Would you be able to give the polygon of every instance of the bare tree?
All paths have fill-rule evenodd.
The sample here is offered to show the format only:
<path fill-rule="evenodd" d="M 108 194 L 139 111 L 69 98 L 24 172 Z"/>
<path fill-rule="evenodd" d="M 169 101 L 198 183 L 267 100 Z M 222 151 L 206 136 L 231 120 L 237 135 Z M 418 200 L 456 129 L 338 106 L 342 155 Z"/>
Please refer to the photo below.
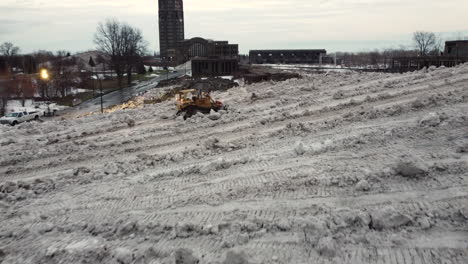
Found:
<path fill-rule="evenodd" d="M 30 75 L 26 75 L 22 74 L 24 75 L 19 75 L 13 76 L 13 78 L 10 83 L 11 83 L 11 92 L 17 99 L 21 98 L 21 103 L 23 108 L 25 105 L 26 99 L 33 98 L 35 93 L 35 89 Z"/>
<path fill-rule="evenodd" d="M 54 54 L 50 51 L 43 50 L 40 50 L 33 52 L 32 55 L 35 60 L 37 64 L 42 64 L 49 61 L 53 60 L 55 58 Z"/>
<path fill-rule="evenodd" d="M 8 100 L 7 92 L 5 91 L 6 89 L 2 87 L 0 87 L 0 116 L 4 116 L 6 112 L 6 108 Z"/>
<path fill-rule="evenodd" d="M 49 95 L 49 81 L 40 79 L 38 79 L 37 88 L 38 86 L 38 91 L 41 97 L 44 98 L 50 98 Z"/>
<path fill-rule="evenodd" d="M 122 87 L 122 81 L 124 73 L 126 72 L 128 76 L 128 82 L 131 83 L 131 72 L 137 60 L 134 58 L 138 58 L 146 49 L 146 42 L 144 41 L 140 30 L 132 27 L 125 23 L 121 23 L 118 21 L 109 19 L 104 24 L 100 22 L 94 37 L 94 42 L 102 52 L 109 56 L 112 68 L 117 75 L 119 87 Z"/>
<path fill-rule="evenodd" d="M 4 115 L 6 111 L 6 107 L 11 96 L 10 89 L 9 90 L 10 85 L 11 77 L 12 79 L 11 73 L 7 68 L 6 62 L 4 58 L 2 59 L 0 56 L 0 116 Z"/>
<path fill-rule="evenodd" d="M 10 42 L 4 42 L 4 43 L 0 45 L 0 52 L 3 56 L 10 57 L 18 55 L 20 48 L 16 46 L 14 46 L 14 44 Z"/>
<path fill-rule="evenodd" d="M 24 74 L 31 74 L 36 73 L 38 72 L 37 68 L 37 64 L 34 57 L 32 55 L 29 54 L 21 56 L 21 62 Z"/>
<path fill-rule="evenodd" d="M 435 43 L 434 45 L 433 52 L 432 50 L 433 55 L 441 55 L 443 53 L 444 49 L 444 42 L 442 37 L 441 34 L 438 34 L 436 37 Z"/>
<path fill-rule="evenodd" d="M 10 97 L 9 89 L 8 89 L 10 78 L 9 74 L 5 72 L 0 72 L 0 116 L 2 116 L 5 114 L 8 101 Z"/>
<path fill-rule="evenodd" d="M 52 79 L 55 90 L 55 95 L 57 98 L 59 91 L 62 98 L 67 95 L 67 89 L 73 86 L 74 73 L 76 70 L 76 60 L 74 57 L 70 56 L 70 52 L 64 51 L 57 51 L 55 58 L 52 62 Z"/>
<path fill-rule="evenodd" d="M 30 75 L 22 75 L 21 79 L 22 93 L 22 102 L 23 108 L 25 105 L 25 100 L 28 99 L 34 98 L 34 97 L 36 93 L 36 89 L 32 79 Z"/>
<path fill-rule="evenodd" d="M 105 76 L 106 71 L 108 66 L 106 66 L 110 64 L 110 63 L 109 59 L 106 59 L 102 54 L 98 54 L 96 60 L 97 66 L 99 70 L 99 64 L 100 66 L 100 70 L 101 70 L 103 75 Z"/>
<path fill-rule="evenodd" d="M 0 77 L 4 76 L 8 71 L 8 67 L 5 57 L 1 56 L 0 57 Z"/>
<path fill-rule="evenodd" d="M 127 84 L 131 84 L 132 78 L 132 72 L 137 66 L 140 61 L 141 56 L 146 52 L 147 43 L 144 40 L 141 32 L 139 29 L 133 28 L 127 25 L 124 25 L 123 30 L 125 38 L 124 51 L 123 53 L 126 66 L 127 80 Z"/>
<path fill-rule="evenodd" d="M 367 55 L 369 61 L 369 65 L 372 65 L 378 67 L 382 62 L 382 55 L 378 50 L 374 50 L 376 51 L 370 52 Z"/>
<path fill-rule="evenodd" d="M 33 52 L 31 56 L 32 56 L 36 64 L 36 69 L 39 70 L 42 68 L 50 69 L 52 67 L 52 63 L 55 59 L 55 55 L 51 51 L 43 50 L 39 50 L 34 52 Z M 38 90 L 39 93 L 42 98 L 49 98 L 49 93 L 50 81 L 46 80 L 43 80 L 39 78 L 37 82 L 37 86 Z"/>
<path fill-rule="evenodd" d="M 421 56 L 425 56 L 429 54 L 431 52 L 435 50 L 437 43 L 437 39 L 435 34 L 431 32 L 418 31 L 413 33 L 413 40 L 417 49 L 419 50 L 419 55 Z"/>
<path fill-rule="evenodd" d="M 4 56 L 6 60 L 7 66 L 7 67 L 11 67 L 13 58 L 19 54 L 20 48 L 16 46 L 14 46 L 14 44 L 10 42 L 4 42 L 4 43 L 0 45 L 0 54 Z"/>

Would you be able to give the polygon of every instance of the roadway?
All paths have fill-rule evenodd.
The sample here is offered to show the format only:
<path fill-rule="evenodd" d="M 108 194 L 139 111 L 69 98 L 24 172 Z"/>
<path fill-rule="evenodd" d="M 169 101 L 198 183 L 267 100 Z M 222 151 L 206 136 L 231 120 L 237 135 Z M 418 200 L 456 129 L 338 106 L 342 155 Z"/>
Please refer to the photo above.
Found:
<path fill-rule="evenodd" d="M 158 83 L 163 80 L 167 78 L 171 79 L 180 77 L 184 75 L 184 71 L 180 71 L 162 75 L 148 80 L 147 80 L 135 85 L 119 90 L 114 91 L 103 95 L 103 107 L 106 108 L 119 104 L 123 103 L 129 100 L 134 97 L 139 95 L 151 89 L 155 88 Z M 99 112 L 101 108 L 101 97 L 97 97 L 86 101 L 74 107 L 69 108 L 58 114 L 61 117 L 66 117 L 70 118 L 80 116 L 92 112 Z"/>

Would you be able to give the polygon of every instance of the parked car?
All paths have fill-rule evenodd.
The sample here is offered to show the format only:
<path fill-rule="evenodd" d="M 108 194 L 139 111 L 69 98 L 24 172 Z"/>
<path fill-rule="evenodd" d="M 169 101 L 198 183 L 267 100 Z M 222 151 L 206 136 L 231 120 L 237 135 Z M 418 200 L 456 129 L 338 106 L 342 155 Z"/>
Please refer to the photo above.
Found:
<path fill-rule="evenodd" d="M 40 116 L 42 116 L 45 114 L 41 111 L 37 111 L 29 112 L 23 111 L 25 112 L 14 112 L 6 114 L 4 117 L 0 118 L 0 124 L 8 124 L 14 126 L 20 123 L 33 120 L 38 120 Z"/>

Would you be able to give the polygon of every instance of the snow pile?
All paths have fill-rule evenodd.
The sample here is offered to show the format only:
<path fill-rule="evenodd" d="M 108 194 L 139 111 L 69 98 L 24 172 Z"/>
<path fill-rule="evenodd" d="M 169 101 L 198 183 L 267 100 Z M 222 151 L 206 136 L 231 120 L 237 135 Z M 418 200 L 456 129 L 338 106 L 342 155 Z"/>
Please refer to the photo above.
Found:
<path fill-rule="evenodd" d="M 468 259 L 467 243 L 460 230 L 467 230 L 468 208 L 468 159 L 467 131 L 468 125 L 468 64 L 451 68 L 433 68 L 403 74 L 342 72 L 329 72 L 325 74 L 303 74 L 303 78 L 277 82 L 270 81 L 213 92 L 212 97 L 230 106 L 226 111 L 199 113 L 186 120 L 177 116 L 173 100 L 159 100 L 171 87 L 150 90 L 129 103 L 104 114 L 94 114 L 80 118 L 26 123 L 13 127 L 0 125 L 0 262 L 11 263 L 308 263 L 313 259 L 321 263 L 384 263 L 391 259 L 422 263 L 466 263 Z"/>
<path fill-rule="evenodd" d="M 410 217 L 401 213 L 397 211 L 391 207 L 386 207 L 380 210 L 377 210 L 371 213 L 371 227 L 377 230 L 380 230 L 398 227 L 409 224 L 412 221 Z"/>
<path fill-rule="evenodd" d="M 425 176 L 429 173 L 429 170 L 427 166 L 420 161 L 414 160 L 408 160 L 408 158 L 404 158 L 406 159 L 401 160 L 396 164 L 395 171 L 400 175 L 404 177 L 413 178 L 417 178 Z"/>

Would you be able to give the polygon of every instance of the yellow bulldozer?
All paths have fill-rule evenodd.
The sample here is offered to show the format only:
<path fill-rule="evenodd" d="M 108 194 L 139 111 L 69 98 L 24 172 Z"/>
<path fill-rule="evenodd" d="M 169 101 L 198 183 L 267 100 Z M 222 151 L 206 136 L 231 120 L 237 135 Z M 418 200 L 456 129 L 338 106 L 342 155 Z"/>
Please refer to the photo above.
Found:
<path fill-rule="evenodd" d="M 225 107 L 222 102 L 213 100 L 208 92 L 204 92 L 200 89 L 191 89 L 187 90 L 182 90 L 177 92 L 175 96 L 176 103 L 177 115 L 184 113 L 184 120 L 199 112 L 204 113 L 210 113 L 211 110 L 218 111 L 226 108 Z"/>

